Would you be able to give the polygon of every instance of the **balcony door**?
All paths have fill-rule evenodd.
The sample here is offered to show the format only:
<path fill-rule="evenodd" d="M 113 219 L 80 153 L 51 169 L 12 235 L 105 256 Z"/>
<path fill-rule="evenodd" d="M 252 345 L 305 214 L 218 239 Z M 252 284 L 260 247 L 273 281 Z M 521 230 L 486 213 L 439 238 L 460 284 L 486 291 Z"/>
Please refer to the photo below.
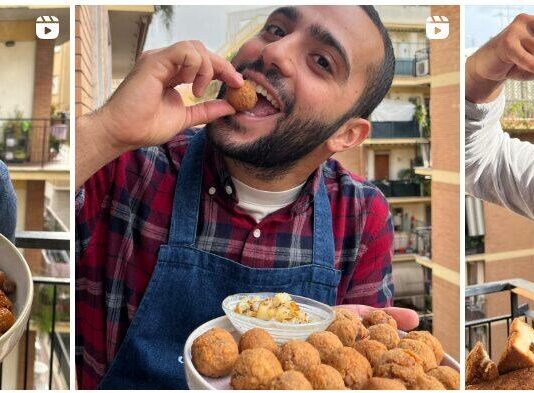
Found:
<path fill-rule="evenodd" d="M 390 157 L 389 152 L 377 152 L 375 155 L 375 180 L 389 180 Z"/>

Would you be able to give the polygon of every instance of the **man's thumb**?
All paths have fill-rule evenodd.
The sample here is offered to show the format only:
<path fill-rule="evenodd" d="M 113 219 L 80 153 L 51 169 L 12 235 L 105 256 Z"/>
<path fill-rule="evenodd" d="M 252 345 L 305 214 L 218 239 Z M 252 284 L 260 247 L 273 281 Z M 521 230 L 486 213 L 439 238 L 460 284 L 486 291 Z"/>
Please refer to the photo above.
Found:
<path fill-rule="evenodd" d="M 184 128 L 187 128 L 204 124 L 209 123 L 221 117 L 234 114 L 235 112 L 234 108 L 224 100 L 212 100 L 186 107 L 186 120 Z"/>

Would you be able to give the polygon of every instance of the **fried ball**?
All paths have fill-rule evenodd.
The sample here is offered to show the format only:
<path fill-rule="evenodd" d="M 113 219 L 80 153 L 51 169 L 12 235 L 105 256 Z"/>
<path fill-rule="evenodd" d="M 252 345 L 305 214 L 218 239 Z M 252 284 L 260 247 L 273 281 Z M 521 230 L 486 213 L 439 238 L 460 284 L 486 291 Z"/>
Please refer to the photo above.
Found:
<path fill-rule="evenodd" d="M 335 310 L 335 319 L 348 319 L 348 320 L 357 322 L 361 321 L 361 319 L 356 313 L 351 310 L 347 308 L 341 307 L 336 307 Z"/>
<path fill-rule="evenodd" d="M 404 337 L 406 338 L 424 342 L 426 344 L 432 349 L 435 355 L 437 364 L 440 365 L 443 359 L 444 355 L 444 351 L 442 346 L 438 339 L 431 334 L 427 331 L 411 331 Z"/>
<path fill-rule="evenodd" d="M 397 329 L 397 324 L 395 319 L 384 311 L 379 309 L 373 310 L 369 312 L 364 316 L 363 321 L 364 326 L 368 328 L 373 325 L 386 324 L 391 325 L 395 329 Z"/>
<path fill-rule="evenodd" d="M 369 379 L 369 380 L 366 386 L 365 385 L 365 390 L 407 390 L 406 386 L 400 380 L 378 377 L 373 377 Z"/>
<path fill-rule="evenodd" d="M 192 345 L 191 350 L 192 361 L 195 367 L 202 375 L 215 378 L 229 375 L 239 355 L 237 344 L 231 334 L 227 331 L 221 328 L 215 327 L 204 333 L 195 339 Z"/>
<path fill-rule="evenodd" d="M 439 366 L 429 371 L 427 374 L 434 377 L 440 381 L 444 385 L 447 390 L 460 390 L 460 376 L 458 372 L 450 367 L 446 366 Z"/>
<path fill-rule="evenodd" d="M 270 334 L 264 330 L 260 328 L 253 328 L 244 333 L 241 337 L 239 341 L 239 353 L 247 349 L 259 348 L 259 347 L 267 349 L 274 353 L 276 353 L 278 347 L 274 340 Z"/>
<path fill-rule="evenodd" d="M 13 303 L 11 301 L 7 296 L 1 289 L 0 291 L 0 308 L 6 308 L 11 311 L 12 311 L 13 307 Z"/>
<path fill-rule="evenodd" d="M 278 359 L 282 366 L 283 370 L 297 370 L 303 372 L 310 366 L 320 364 L 321 360 L 320 355 L 318 350 L 306 341 L 296 340 L 292 340 L 282 345 L 277 353 Z"/>
<path fill-rule="evenodd" d="M 233 389 L 240 390 L 264 390 L 269 389 L 274 378 L 278 377 L 283 371 L 279 361 L 272 352 L 264 348 L 246 349 L 240 354 L 233 368 L 230 383 Z"/>
<path fill-rule="evenodd" d="M 356 341 L 364 339 L 368 337 L 368 332 L 359 319 L 354 321 L 347 319 L 338 319 L 333 321 L 326 330 L 335 334 L 340 340 L 344 346 L 352 346 Z"/>
<path fill-rule="evenodd" d="M 15 322 L 15 318 L 13 314 L 9 309 L 5 308 L 0 308 L 0 334 L 4 333 L 12 327 Z"/>
<path fill-rule="evenodd" d="M 6 276 L 6 278 L 3 284 L 2 288 L 5 293 L 9 295 L 14 293 L 16 288 L 16 283 L 8 278 Z"/>
<path fill-rule="evenodd" d="M 320 355 L 321 361 L 324 362 L 327 356 L 336 349 L 343 347 L 343 344 L 337 336 L 333 333 L 329 331 L 323 331 L 314 333 L 309 336 L 306 341 L 315 347 L 318 351 Z"/>
<path fill-rule="evenodd" d="M 392 349 L 396 347 L 399 343 L 400 339 L 396 329 L 391 326 L 387 324 L 379 324 L 370 326 L 368 330 L 370 339 L 378 341 L 384 344 L 388 349 Z"/>
<path fill-rule="evenodd" d="M 251 82 L 247 80 L 245 80 L 243 85 L 237 89 L 229 87 L 226 94 L 226 98 L 228 102 L 232 105 L 237 112 L 252 109 L 256 105 L 257 101 L 257 94 L 255 88 Z"/>
<path fill-rule="evenodd" d="M 383 354 L 388 350 L 386 346 L 380 342 L 375 340 L 370 339 L 368 340 L 361 340 L 354 343 L 353 348 L 355 349 L 364 356 L 365 356 L 372 366 L 375 367 L 378 361 Z"/>
<path fill-rule="evenodd" d="M 271 390 L 311 390 L 313 389 L 312 385 L 301 372 L 294 370 L 285 371 L 272 380 L 271 385 Z"/>
<path fill-rule="evenodd" d="M 310 366 L 306 371 L 305 375 L 312 385 L 314 390 L 344 390 L 345 386 L 344 381 L 340 373 L 334 368 L 326 364 L 322 364 L 318 365 Z"/>
<path fill-rule="evenodd" d="M 437 367 L 435 356 L 431 348 L 426 344 L 424 342 L 411 339 L 403 338 L 399 343 L 398 347 L 410 350 L 421 358 L 424 371 L 426 372 L 433 369 Z"/>
<path fill-rule="evenodd" d="M 477 342 L 466 358 L 465 371 L 465 381 L 467 385 L 477 384 L 486 381 L 490 381 L 497 378 L 499 374 L 496 364 L 490 359 L 481 342 Z"/>
<path fill-rule="evenodd" d="M 366 384 L 368 380 L 372 375 L 372 369 L 370 364 L 366 358 L 353 348 L 348 347 L 344 347 L 334 351 L 327 359 L 326 363 L 336 369 L 341 375 L 347 388 L 354 389 L 362 389 Z"/>
<path fill-rule="evenodd" d="M 420 374 L 416 376 L 415 383 L 409 385 L 409 390 L 446 390 L 443 384 L 439 380 L 432 376 L 424 374 Z"/>
<path fill-rule="evenodd" d="M 384 353 L 378 361 L 374 371 L 375 371 L 374 376 L 395 379 L 400 379 L 404 384 L 411 385 L 415 384 L 417 375 L 424 373 L 421 363 L 422 363 L 421 359 L 415 354 L 412 351 L 400 348 L 395 348 Z"/>

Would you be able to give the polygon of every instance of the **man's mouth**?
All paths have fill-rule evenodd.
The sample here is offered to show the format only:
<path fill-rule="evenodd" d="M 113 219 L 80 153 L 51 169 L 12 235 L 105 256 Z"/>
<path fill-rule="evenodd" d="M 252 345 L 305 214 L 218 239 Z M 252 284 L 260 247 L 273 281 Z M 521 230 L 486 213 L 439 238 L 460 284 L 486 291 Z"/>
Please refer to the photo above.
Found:
<path fill-rule="evenodd" d="M 277 99 L 263 86 L 256 82 L 252 80 L 248 79 L 250 83 L 254 86 L 257 96 L 257 102 L 255 106 L 251 109 L 247 111 L 243 111 L 244 114 L 254 117 L 265 117 L 270 116 L 276 114 L 280 112 L 280 105 Z"/>

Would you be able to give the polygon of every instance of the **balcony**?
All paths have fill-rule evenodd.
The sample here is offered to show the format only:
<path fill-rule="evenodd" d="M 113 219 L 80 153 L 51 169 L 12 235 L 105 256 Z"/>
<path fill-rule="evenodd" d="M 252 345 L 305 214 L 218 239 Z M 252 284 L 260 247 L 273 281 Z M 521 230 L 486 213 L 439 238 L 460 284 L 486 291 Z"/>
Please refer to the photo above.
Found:
<path fill-rule="evenodd" d="M 370 137 L 375 139 L 384 138 L 417 138 L 421 137 L 418 124 L 416 120 L 404 122 L 400 121 L 394 121 L 372 122 L 372 126 L 371 133 Z"/>
<path fill-rule="evenodd" d="M 18 352 L 18 360 L 9 364 L 10 373 L 1 374 L 8 361 L 4 358 L 4 364 L 0 364 L 0 387 L 5 389 L 66 390 L 70 389 L 70 282 L 67 269 L 50 269 L 54 272 L 63 272 L 54 276 L 39 276 L 33 270 L 34 296 L 31 314 L 24 334 L 18 344 L 13 350 Z M 69 232 L 17 232 L 16 237 L 16 246 L 25 251 L 41 251 L 44 256 L 47 252 L 60 251 L 67 252 L 70 247 Z"/>
<path fill-rule="evenodd" d="M 12 118 L 0 118 L 0 157 L 10 168 L 14 179 L 19 180 L 22 172 L 31 177 L 31 173 L 37 171 L 68 171 L 69 148 L 70 144 L 69 121 L 65 115 L 60 119 L 35 119 L 18 117 Z"/>
<path fill-rule="evenodd" d="M 528 281 L 523 279 L 510 279 L 510 280 L 491 282 L 482 284 L 467 286 L 465 292 L 465 317 L 466 321 L 465 325 L 466 351 L 468 352 L 473 348 L 477 341 L 481 341 L 487 349 L 489 356 L 493 358 L 502 352 L 502 345 L 504 345 L 503 336 L 508 336 L 511 321 L 516 318 L 524 318 L 525 322 L 533 322 L 534 314 L 527 303 L 520 305 L 518 297 L 521 296 L 529 300 L 534 300 L 534 283 Z M 489 296 L 502 296 L 502 292 L 508 295 L 509 312 L 501 311 L 501 314 L 496 316 L 488 316 L 486 310 L 486 306 Z M 494 350 L 496 346 L 500 347 L 494 352 Z"/>
<path fill-rule="evenodd" d="M 411 180 L 376 180 L 372 182 L 376 187 L 380 189 L 383 194 L 388 198 L 418 197 L 422 197 L 421 184 L 418 182 Z"/>

